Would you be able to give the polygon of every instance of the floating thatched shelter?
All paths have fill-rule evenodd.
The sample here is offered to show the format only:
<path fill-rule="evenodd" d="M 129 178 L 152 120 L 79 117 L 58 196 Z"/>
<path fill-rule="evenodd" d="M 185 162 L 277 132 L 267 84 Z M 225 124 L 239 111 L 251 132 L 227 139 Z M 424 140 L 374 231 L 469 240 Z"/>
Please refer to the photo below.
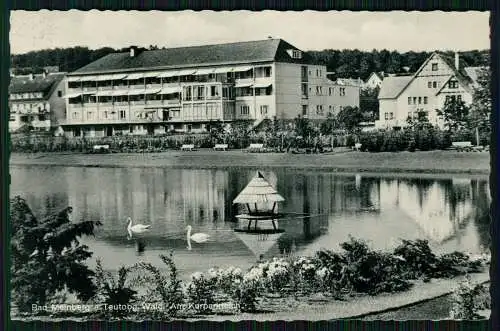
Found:
<path fill-rule="evenodd" d="M 241 227 L 235 229 L 236 234 L 251 251 L 257 256 L 262 255 L 275 245 L 279 237 L 283 234 L 284 230 L 278 228 L 278 219 L 283 217 L 283 214 L 277 213 L 277 203 L 285 200 L 277 191 L 264 177 L 261 172 L 257 172 L 257 174 L 247 185 L 233 201 L 234 204 L 239 204 L 246 205 L 248 212 L 245 214 L 237 215 L 236 218 L 241 222 L 249 222 Z"/>
<path fill-rule="evenodd" d="M 257 216 L 267 216 L 275 214 L 275 210 L 277 202 L 286 201 L 268 181 L 267 182 L 261 172 L 257 172 L 257 174 L 247 185 L 233 201 L 234 204 L 243 204 L 247 206 L 248 210 L 248 215 Z M 268 205 L 269 203 L 273 204 L 271 210 L 263 208 L 259 208 L 259 205 Z"/>

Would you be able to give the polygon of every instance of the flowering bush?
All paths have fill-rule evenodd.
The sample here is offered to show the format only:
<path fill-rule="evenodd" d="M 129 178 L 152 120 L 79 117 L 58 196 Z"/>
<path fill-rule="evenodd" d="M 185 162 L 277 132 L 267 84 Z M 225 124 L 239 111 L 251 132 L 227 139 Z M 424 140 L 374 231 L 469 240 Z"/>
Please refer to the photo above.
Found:
<path fill-rule="evenodd" d="M 327 250 L 321 250 L 317 252 L 315 256 L 318 264 L 318 268 L 316 272 L 316 276 L 319 286 L 319 290 L 328 292 L 334 295 L 334 296 L 338 296 L 342 284 L 340 284 L 341 279 L 346 266 L 346 262 L 345 257 L 338 253 Z"/>
<path fill-rule="evenodd" d="M 489 296 L 484 286 L 480 284 L 473 284 L 468 274 L 463 281 L 459 285 L 453 294 L 452 305 L 450 312 L 450 318 L 458 320 L 470 320 L 479 319 L 483 318 L 476 311 L 487 308 L 491 308 L 490 304 L 483 298 Z"/>
<path fill-rule="evenodd" d="M 262 265 L 257 265 L 259 266 L 252 267 L 243 277 L 241 282 L 237 284 L 235 289 L 232 294 L 234 299 L 239 306 L 241 311 L 246 312 L 254 312 L 256 309 L 258 296 L 261 294 L 264 288 L 263 283 L 264 275 L 264 271 Z"/>
<path fill-rule="evenodd" d="M 293 271 L 292 271 L 295 276 L 295 286 L 297 290 L 302 291 L 308 292 L 316 290 L 319 286 L 317 277 L 316 272 L 318 264 L 315 258 L 302 257 L 298 257 L 293 263 Z"/>
<path fill-rule="evenodd" d="M 223 291 L 224 293 L 231 294 L 234 289 L 235 285 L 239 285 L 244 277 L 240 268 L 236 268 L 231 266 L 231 267 L 224 269 L 217 269 L 216 273 L 217 283 L 217 287 Z"/>
<path fill-rule="evenodd" d="M 185 290 L 186 296 L 188 301 L 195 310 L 200 313 L 208 313 L 212 311 L 210 307 L 215 301 L 215 292 L 217 285 L 217 273 L 215 269 L 210 269 L 206 274 L 200 273 L 202 272 L 197 272 L 191 275 L 191 281 L 186 285 Z"/>
<path fill-rule="evenodd" d="M 289 284 L 290 276 L 290 270 L 291 272 L 290 264 L 286 261 L 282 259 L 275 258 L 271 261 L 263 264 L 263 271 L 265 275 L 265 280 L 266 284 L 271 291 L 280 291 Z"/>

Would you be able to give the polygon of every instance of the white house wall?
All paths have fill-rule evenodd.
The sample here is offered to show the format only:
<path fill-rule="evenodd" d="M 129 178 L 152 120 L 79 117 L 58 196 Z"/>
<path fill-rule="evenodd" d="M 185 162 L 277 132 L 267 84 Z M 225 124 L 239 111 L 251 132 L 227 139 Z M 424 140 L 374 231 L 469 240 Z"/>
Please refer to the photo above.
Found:
<path fill-rule="evenodd" d="M 306 83 L 301 81 L 301 69 L 302 65 L 298 64 L 280 63 L 276 63 L 276 99 L 277 117 L 283 119 L 292 119 L 303 114 L 302 106 L 307 105 L 307 112 L 306 114 L 309 119 L 325 119 L 329 112 L 336 114 L 343 108 L 348 106 L 353 107 L 359 107 L 359 102 L 360 88 L 356 86 L 344 85 L 338 85 L 326 78 L 326 67 L 317 65 L 307 65 L 308 71 L 308 97 L 303 99 L 301 83 Z"/>
<path fill-rule="evenodd" d="M 49 96 L 48 101 L 50 106 L 49 115 L 50 121 L 50 125 L 52 128 L 59 126 L 62 122 L 63 124 L 66 117 L 66 102 L 63 96 L 65 95 L 66 85 L 65 79 L 61 79 L 55 88 L 52 89 L 52 94 Z"/>
<path fill-rule="evenodd" d="M 301 81 L 301 64 L 283 63 L 275 63 L 275 83 L 276 87 L 275 91 L 276 101 L 276 116 L 281 119 L 292 119 L 302 114 L 302 110 L 301 106 L 302 102 Z M 310 78 L 309 80 L 309 85 L 311 85 Z"/>

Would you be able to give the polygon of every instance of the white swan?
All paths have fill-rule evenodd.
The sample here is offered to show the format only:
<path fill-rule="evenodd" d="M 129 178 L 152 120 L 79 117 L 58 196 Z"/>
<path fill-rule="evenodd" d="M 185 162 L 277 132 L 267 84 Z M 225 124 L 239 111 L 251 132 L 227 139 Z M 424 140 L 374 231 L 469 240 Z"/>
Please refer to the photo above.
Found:
<path fill-rule="evenodd" d="M 132 234 L 139 234 L 148 231 L 151 226 L 151 225 L 138 224 L 132 225 L 133 222 L 131 218 L 129 216 L 127 220 L 128 224 L 127 229 L 128 234 L 128 238 L 129 240 L 132 239 Z"/>
<path fill-rule="evenodd" d="M 202 243 L 208 241 L 209 237 L 211 237 L 207 234 L 203 233 L 196 233 L 192 235 L 191 236 L 191 232 L 192 228 L 190 224 L 186 227 L 187 233 L 187 238 L 188 246 L 188 250 L 191 250 L 191 240 L 192 240 L 197 243 Z"/>

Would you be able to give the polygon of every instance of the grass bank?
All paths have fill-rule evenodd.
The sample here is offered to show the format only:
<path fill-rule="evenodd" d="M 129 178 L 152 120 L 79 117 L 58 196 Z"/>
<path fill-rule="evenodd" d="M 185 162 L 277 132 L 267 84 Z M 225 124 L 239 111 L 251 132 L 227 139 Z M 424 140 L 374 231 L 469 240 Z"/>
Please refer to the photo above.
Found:
<path fill-rule="evenodd" d="M 229 168 L 233 167 L 262 169 L 280 167 L 292 169 L 320 170 L 343 173 L 404 173 L 427 174 L 465 174 L 487 176 L 490 171 L 490 155 L 486 152 L 476 152 L 462 153 L 454 151 L 442 151 L 385 153 L 373 153 L 352 151 L 340 149 L 328 154 L 255 153 L 246 153 L 240 150 L 233 150 L 225 152 L 203 149 L 197 151 L 189 152 L 173 151 L 158 153 L 141 154 L 136 153 L 98 154 L 50 153 L 24 154 L 13 153 L 10 158 L 10 165 L 70 166 L 89 167 L 162 167 L 209 169 L 214 168 Z"/>

